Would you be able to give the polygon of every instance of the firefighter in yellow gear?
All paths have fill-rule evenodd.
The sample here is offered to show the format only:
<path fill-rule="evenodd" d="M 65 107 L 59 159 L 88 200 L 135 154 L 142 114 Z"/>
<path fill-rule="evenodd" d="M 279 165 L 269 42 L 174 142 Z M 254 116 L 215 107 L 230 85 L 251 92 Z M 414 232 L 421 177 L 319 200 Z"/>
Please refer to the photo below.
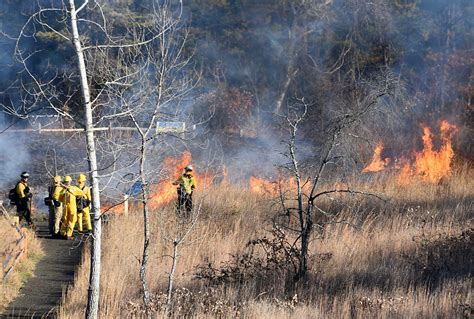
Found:
<path fill-rule="evenodd" d="M 185 217 L 191 213 L 193 205 L 192 199 L 193 191 L 197 188 L 197 184 L 195 179 L 192 173 L 194 168 L 190 165 L 185 167 L 184 172 L 173 184 L 178 186 L 177 191 L 178 196 L 177 203 L 177 208 L 178 214 L 184 214 Z"/>
<path fill-rule="evenodd" d="M 50 234 L 54 237 L 59 235 L 60 228 L 60 224 L 63 216 L 63 208 L 61 203 L 59 200 L 59 195 L 61 188 L 61 176 L 54 176 L 52 179 L 52 184 L 48 188 L 48 196 L 45 200 L 45 204 L 49 207 L 49 228 Z"/>
<path fill-rule="evenodd" d="M 77 213 L 78 219 L 78 231 L 83 233 L 83 218 L 86 225 L 87 231 L 92 231 L 92 227 L 91 222 L 90 213 L 91 193 L 90 187 L 85 184 L 87 180 L 86 175 L 81 173 L 78 177 L 77 182 L 78 182 L 78 186 L 82 191 L 85 195 L 80 199 L 82 205 L 78 205 L 78 209 Z M 81 210 L 79 206 L 83 206 Z"/>
<path fill-rule="evenodd" d="M 17 207 L 17 211 L 19 218 L 20 223 L 23 217 L 31 228 L 35 228 L 31 218 L 31 206 L 32 194 L 31 189 L 28 184 L 29 174 L 28 172 L 22 172 L 20 176 L 20 180 L 16 186 L 16 192 L 18 200 Z"/>
<path fill-rule="evenodd" d="M 77 221 L 77 209 L 76 202 L 78 197 L 85 196 L 81 189 L 75 186 L 71 185 L 72 179 L 70 176 L 64 176 L 62 187 L 58 189 L 57 197 L 63 206 L 63 216 L 62 223 L 60 231 L 60 235 L 68 239 L 74 239 L 72 238 L 74 228 Z"/>

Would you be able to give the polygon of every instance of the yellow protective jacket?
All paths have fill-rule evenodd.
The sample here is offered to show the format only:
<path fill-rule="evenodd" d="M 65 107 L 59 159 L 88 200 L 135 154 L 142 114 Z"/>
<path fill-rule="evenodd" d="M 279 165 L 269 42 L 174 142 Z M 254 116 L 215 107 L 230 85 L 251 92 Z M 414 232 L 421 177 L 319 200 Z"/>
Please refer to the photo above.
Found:
<path fill-rule="evenodd" d="M 78 187 L 82 190 L 83 194 L 83 198 L 84 196 L 90 203 L 92 202 L 91 191 L 90 187 L 85 185 L 85 183 L 79 183 Z M 87 207 L 83 210 L 89 210 L 89 207 Z"/>
<path fill-rule="evenodd" d="M 185 173 L 178 178 L 178 180 L 176 180 L 174 184 L 179 186 L 182 191 L 183 189 L 185 193 L 190 194 L 194 191 L 193 190 L 197 188 L 197 184 L 195 179 L 191 174 L 187 173 Z"/>
<path fill-rule="evenodd" d="M 18 195 L 20 200 L 23 199 L 27 198 L 27 194 L 32 191 L 31 190 L 26 182 L 22 181 L 21 181 L 17 184 L 16 188 L 16 191 Z"/>
<path fill-rule="evenodd" d="M 58 201 L 60 201 L 59 198 L 60 193 L 62 189 L 62 185 L 61 187 L 60 183 L 54 183 L 53 187 L 53 191 L 51 197 L 52 195 L 53 200 Z"/>
<path fill-rule="evenodd" d="M 84 192 L 79 188 L 75 186 L 70 186 L 67 188 L 63 186 L 56 189 L 54 195 L 53 193 L 53 198 L 58 198 L 58 200 L 62 203 L 64 207 L 66 207 L 74 212 L 77 212 L 76 199 L 78 197 L 84 196 Z"/>

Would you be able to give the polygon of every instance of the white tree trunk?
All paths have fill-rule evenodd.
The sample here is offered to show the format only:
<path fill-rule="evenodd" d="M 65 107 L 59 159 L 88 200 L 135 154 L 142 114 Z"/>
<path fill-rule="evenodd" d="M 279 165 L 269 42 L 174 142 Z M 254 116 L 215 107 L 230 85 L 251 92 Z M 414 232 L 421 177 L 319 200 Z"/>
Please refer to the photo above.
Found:
<path fill-rule="evenodd" d="M 92 184 L 92 205 L 93 227 L 93 233 L 91 246 L 91 262 L 86 319 L 98 318 L 99 303 L 100 283 L 101 249 L 101 226 L 100 203 L 99 185 L 97 167 L 96 151 L 95 147 L 93 127 L 92 107 L 85 63 L 82 46 L 79 37 L 79 33 L 77 23 L 77 15 L 74 0 L 69 0 L 71 21 L 71 26 L 73 34 L 73 40 L 78 60 L 78 64 L 80 75 L 84 106 L 86 127 L 85 128 L 89 163 L 90 177 Z"/>
<path fill-rule="evenodd" d="M 283 105 L 284 102 L 287 94 L 287 92 L 292 80 L 293 74 L 288 71 L 286 80 L 282 88 L 279 96 L 276 102 L 275 110 L 275 114 L 280 115 L 282 111 Z"/>
<path fill-rule="evenodd" d="M 174 283 L 174 278 L 176 270 L 176 268 L 179 256 L 178 253 L 178 245 L 181 243 L 179 242 L 183 239 L 175 239 L 173 242 L 173 247 L 172 264 L 168 279 L 168 286 L 167 307 L 167 312 L 169 316 L 171 314 L 172 304 L 172 295 Z"/>
<path fill-rule="evenodd" d="M 143 300 L 147 317 L 150 317 L 150 296 L 146 276 L 147 269 L 149 256 L 150 236 L 150 222 L 148 206 L 148 196 L 149 198 L 148 190 L 146 184 L 145 170 L 146 154 L 146 136 L 142 135 L 141 157 L 140 162 L 140 180 L 142 184 L 142 201 L 143 207 L 144 229 L 144 242 L 142 258 L 140 269 L 140 279 L 142 284 L 143 296 Z"/>

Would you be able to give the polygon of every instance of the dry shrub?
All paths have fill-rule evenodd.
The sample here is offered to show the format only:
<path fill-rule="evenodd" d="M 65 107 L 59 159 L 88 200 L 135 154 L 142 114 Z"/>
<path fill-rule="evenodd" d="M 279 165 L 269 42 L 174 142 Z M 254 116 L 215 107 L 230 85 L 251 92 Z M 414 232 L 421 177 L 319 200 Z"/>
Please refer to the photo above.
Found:
<path fill-rule="evenodd" d="M 446 278 L 461 277 L 459 278 L 470 276 L 474 266 L 474 228 L 470 228 L 457 235 L 451 235 L 442 233 L 434 234 L 423 234 L 413 238 L 416 245 L 415 250 L 410 254 L 404 255 L 408 262 L 412 264 L 419 276 L 419 281 L 424 283 L 431 288 L 435 287 Z"/>
<path fill-rule="evenodd" d="M 212 287 L 204 291 L 194 291 L 184 288 L 177 288 L 174 293 L 174 297 L 173 306 L 171 312 L 167 314 L 166 311 L 167 295 L 163 293 L 151 296 L 151 310 L 156 315 L 164 317 L 168 315 L 175 318 L 193 317 L 197 313 L 207 316 L 218 317 L 237 317 L 241 314 L 241 310 L 246 304 L 234 303 L 228 300 L 224 300 L 218 296 L 223 294 Z M 129 301 L 126 307 L 127 312 L 132 316 L 137 317 L 145 317 L 145 310 L 140 300 Z"/>
<path fill-rule="evenodd" d="M 198 266 L 194 274 L 195 279 L 205 280 L 209 285 L 217 285 L 229 283 L 241 283 L 260 276 L 262 280 L 271 277 L 278 276 L 283 278 L 296 267 L 297 262 L 298 252 L 296 248 L 291 246 L 284 233 L 274 230 L 271 231 L 271 236 L 264 236 L 250 241 L 246 244 L 245 251 L 240 254 L 230 254 L 230 259 L 218 268 L 214 267 L 210 264 Z"/>

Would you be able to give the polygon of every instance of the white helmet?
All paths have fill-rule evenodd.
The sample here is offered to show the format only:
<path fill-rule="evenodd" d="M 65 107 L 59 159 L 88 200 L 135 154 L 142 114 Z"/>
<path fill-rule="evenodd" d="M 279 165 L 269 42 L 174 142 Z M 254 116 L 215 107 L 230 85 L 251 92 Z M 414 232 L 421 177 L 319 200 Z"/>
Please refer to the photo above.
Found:
<path fill-rule="evenodd" d="M 189 171 L 193 171 L 193 169 L 192 165 L 189 165 L 185 167 L 185 171 L 188 172 Z"/>

